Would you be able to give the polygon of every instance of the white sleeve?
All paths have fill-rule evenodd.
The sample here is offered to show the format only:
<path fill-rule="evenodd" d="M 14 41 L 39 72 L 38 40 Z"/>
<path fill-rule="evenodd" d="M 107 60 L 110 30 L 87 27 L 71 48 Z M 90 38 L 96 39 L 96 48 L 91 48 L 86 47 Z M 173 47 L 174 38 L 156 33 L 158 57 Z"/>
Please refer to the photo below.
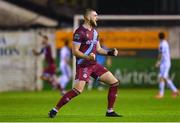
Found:
<path fill-rule="evenodd" d="M 166 43 L 162 43 L 160 46 L 160 53 L 165 53 L 167 48 L 167 47 Z"/>

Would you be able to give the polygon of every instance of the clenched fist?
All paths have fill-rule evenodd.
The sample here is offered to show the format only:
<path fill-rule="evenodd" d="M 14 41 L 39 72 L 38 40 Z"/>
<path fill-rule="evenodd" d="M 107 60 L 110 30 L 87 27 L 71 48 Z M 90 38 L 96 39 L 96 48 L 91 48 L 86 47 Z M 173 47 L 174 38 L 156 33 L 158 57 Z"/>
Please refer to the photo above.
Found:
<path fill-rule="evenodd" d="M 96 55 L 94 53 L 90 53 L 89 58 L 89 60 L 95 60 L 96 59 Z"/>

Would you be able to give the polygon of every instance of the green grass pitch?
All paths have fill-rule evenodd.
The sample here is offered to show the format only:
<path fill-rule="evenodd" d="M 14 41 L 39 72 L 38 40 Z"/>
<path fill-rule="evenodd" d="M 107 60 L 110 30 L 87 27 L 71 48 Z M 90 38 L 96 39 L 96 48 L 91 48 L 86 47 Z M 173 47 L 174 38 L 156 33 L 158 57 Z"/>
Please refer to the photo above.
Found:
<path fill-rule="evenodd" d="M 166 90 L 165 98 L 160 100 L 153 98 L 157 91 L 157 89 L 145 89 L 119 89 L 119 95 L 116 102 L 115 108 L 117 112 L 124 116 L 117 118 L 109 118 L 104 116 L 106 111 L 107 99 L 107 90 L 103 91 L 99 91 L 95 90 L 91 91 L 85 91 L 79 96 L 75 98 L 61 109 L 56 118 L 52 119 L 48 118 L 47 114 L 49 110 L 53 107 L 60 98 L 60 94 L 56 91 L 29 92 L 0 92 L 0 121 L 8 122 L 15 121 L 31 122 L 31 121 L 54 122 L 97 122 L 120 122 L 124 121 L 129 122 L 148 121 L 152 122 L 157 121 L 175 121 L 180 122 L 180 97 L 174 98 L 171 97 L 171 92 Z"/>

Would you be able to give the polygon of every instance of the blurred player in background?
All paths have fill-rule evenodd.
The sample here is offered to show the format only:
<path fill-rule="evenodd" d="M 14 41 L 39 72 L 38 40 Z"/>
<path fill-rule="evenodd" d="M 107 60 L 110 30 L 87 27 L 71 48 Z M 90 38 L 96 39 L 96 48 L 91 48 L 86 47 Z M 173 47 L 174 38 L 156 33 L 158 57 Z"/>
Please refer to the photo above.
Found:
<path fill-rule="evenodd" d="M 171 65 L 170 50 L 168 42 L 165 38 L 165 34 L 162 32 L 160 32 L 158 36 L 159 36 L 160 41 L 159 52 L 158 59 L 156 63 L 156 67 L 160 68 L 159 69 L 159 92 L 156 96 L 156 98 L 163 98 L 164 96 L 165 83 L 167 83 L 168 87 L 173 91 L 172 96 L 172 97 L 176 97 L 178 95 L 178 91 L 177 89 L 170 78 L 169 77 L 169 72 Z"/>
<path fill-rule="evenodd" d="M 72 71 L 70 66 L 71 62 L 71 51 L 69 47 L 69 41 L 67 38 L 64 42 L 64 46 L 61 48 L 60 55 L 60 66 L 61 76 L 59 77 L 59 81 L 61 86 L 64 91 L 66 87 L 68 83 L 69 82 L 70 82 L 72 75 Z"/>
<path fill-rule="evenodd" d="M 68 92 L 60 99 L 55 107 L 48 114 L 50 118 L 54 118 L 59 110 L 61 109 L 63 105 L 67 104 L 71 99 L 79 95 L 83 90 L 87 82 L 88 84 L 90 77 L 90 76 L 103 82 L 109 84 L 108 101 L 107 111 L 105 115 L 108 117 L 120 117 L 113 109 L 114 104 L 117 96 L 119 82 L 118 81 L 110 71 L 109 71 L 104 67 L 99 64 L 95 61 L 96 53 L 103 54 L 101 55 L 117 56 L 118 52 L 116 49 L 111 50 L 107 51 L 102 48 L 101 48 L 100 44 L 98 40 L 98 34 L 94 27 L 98 26 L 97 25 L 97 12 L 91 9 L 87 9 L 84 14 L 84 24 L 79 27 L 75 32 L 73 36 L 73 46 L 72 51 L 76 58 L 76 74 L 74 88 Z"/>
<path fill-rule="evenodd" d="M 33 48 L 33 53 L 37 56 L 42 55 L 40 54 L 44 54 L 45 56 L 45 67 L 43 73 L 41 77 L 41 79 L 47 81 L 55 88 L 59 89 L 62 94 L 63 94 L 63 91 L 60 84 L 59 85 L 58 80 L 56 76 L 56 65 L 54 59 L 52 55 L 52 51 L 51 46 L 48 41 L 48 37 L 46 35 L 42 35 L 40 32 L 39 34 L 42 38 L 42 49 L 39 51 L 41 52 L 39 52 L 34 49 Z"/>
<path fill-rule="evenodd" d="M 110 57 L 108 56 L 106 56 L 98 54 L 97 53 L 96 58 L 97 63 L 98 63 L 103 66 L 105 66 L 109 68 L 111 67 L 112 61 Z M 90 90 L 94 87 L 93 86 L 97 87 L 98 91 L 99 89 L 100 91 L 104 89 L 103 83 L 93 79 L 94 78 L 91 78 L 88 84 L 88 90 Z M 106 50 L 107 50 L 109 49 L 105 46 L 104 41 L 101 37 L 99 40 L 101 44 L 101 47 Z"/>

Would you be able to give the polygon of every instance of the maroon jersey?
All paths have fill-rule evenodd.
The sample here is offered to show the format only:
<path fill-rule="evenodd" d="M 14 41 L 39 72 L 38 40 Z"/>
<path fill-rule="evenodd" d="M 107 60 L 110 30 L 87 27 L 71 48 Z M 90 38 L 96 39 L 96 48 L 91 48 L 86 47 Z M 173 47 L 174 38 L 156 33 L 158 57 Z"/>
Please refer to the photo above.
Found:
<path fill-rule="evenodd" d="M 45 60 L 47 63 L 47 64 L 51 65 L 49 64 L 54 64 L 54 60 L 52 56 L 52 52 L 51 47 L 52 46 L 49 45 L 45 46 L 43 49 L 42 47 L 41 53 L 44 53 L 45 55 Z"/>
<path fill-rule="evenodd" d="M 82 26 L 80 26 L 75 32 L 73 36 L 73 41 L 74 45 L 79 44 L 80 44 L 80 51 L 86 55 L 90 55 L 88 54 L 93 53 L 96 55 L 96 47 L 98 40 L 98 35 L 97 31 L 93 28 L 90 30 L 87 29 Z M 86 66 L 96 64 L 96 61 L 89 60 L 81 58 L 77 58 L 76 56 L 76 65 L 81 66 Z"/>

